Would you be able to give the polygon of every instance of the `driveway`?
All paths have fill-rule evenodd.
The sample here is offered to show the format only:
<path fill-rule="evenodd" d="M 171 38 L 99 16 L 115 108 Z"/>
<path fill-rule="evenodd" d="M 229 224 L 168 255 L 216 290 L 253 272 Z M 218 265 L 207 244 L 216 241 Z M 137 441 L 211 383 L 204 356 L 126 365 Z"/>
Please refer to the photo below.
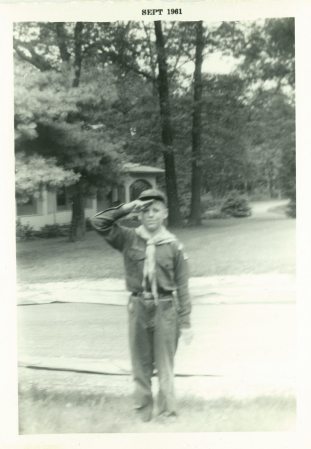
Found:
<path fill-rule="evenodd" d="M 195 336 L 191 346 L 186 346 L 181 340 L 177 351 L 175 371 L 177 378 L 177 389 L 209 397 L 225 394 L 233 396 L 248 396 L 264 394 L 295 395 L 295 347 L 296 335 L 295 304 L 291 303 L 273 304 L 259 304 L 242 304 L 194 305 L 192 316 L 192 323 Z M 92 388 L 93 381 L 111 391 L 128 392 L 130 385 L 130 365 L 127 335 L 127 307 L 98 304 L 75 304 L 50 304 L 19 307 L 18 312 L 19 381 L 23 386 L 36 384 L 42 388 L 65 388 Z M 62 374 L 58 374 L 54 371 L 42 371 L 41 369 L 63 370 Z M 26 367 L 41 368 L 39 371 Z"/>
<path fill-rule="evenodd" d="M 289 200 L 288 199 L 286 200 L 275 200 L 265 201 L 251 202 L 250 205 L 252 209 L 252 213 L 251 218 L 256 218 L 254 219 L 263 218 L 267 218 L 265 219 L 274 218 L 284 218 L 284 212 L 272 211 L 269 210 L 274 209 L 278 207 L 285 206 L 288 204 Z"/>

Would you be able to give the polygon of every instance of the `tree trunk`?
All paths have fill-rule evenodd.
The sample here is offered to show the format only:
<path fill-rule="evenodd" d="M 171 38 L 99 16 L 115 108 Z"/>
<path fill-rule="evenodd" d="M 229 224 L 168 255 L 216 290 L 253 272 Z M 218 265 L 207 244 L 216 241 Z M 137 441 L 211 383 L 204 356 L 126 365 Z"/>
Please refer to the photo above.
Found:
<path fill-rule="evenodd" d="M 73 242 L 75 241 L 84 239 L 85 233 L 85 223 L 84 204 L 83 187 L 81 181 L 73 186 L 74 193 L 72 199 L 72 214 L 69 241 Z M 81 69 L 82 63 L 82 34 L 84 27 L 84 22 L 76 22 L 74 33 L 74 60 L 73 64 L 74 78 L 72 82 L 72 87 L 78 87 L 80 82 Z M 66 38 L 66 34 L 64 26 L 64 23 L 61 22 L 56 25 L 57 41 L 61 57 L 69 75 L 69 73 L 72 67 L 71 54 L 69 53 Z"/>
<path fill-rule="evenodd" d="M 158 85 L 162 134 L 162 141 L 164 148 L 163 153 L 165 169 L 165 177 L 168 202 L 169 216 L 169 226 L 179 227 L 183 226 L 183 222 L 179 208 L 177 187 L 175 167 L 175 162 L 173 148 L 173 135 L 171 122 L 169 98 L 169 93 L 167 69 L 165 48 L 163 35 L 161 21 L 155 21 L 156 46 L 157 50 L 159 74 L 158 79 Z"/>
<path fill-rule="evenodd" d="M 75 59 L 74 63 L 74 67 L 75 77 L 73 83 L 73 87 L 77 87 L 79 86 L 81 70 L 82 60 L 82 34 L 84 26 L 83 22 L 77 22 L 75 27 L 74 36 L 75 41 L 74 46 Z"/>
<path fill-rule="evenodd" d="M 194 94 L 193 117 L 192 140 L 192 170 L 191 193 L 191 206 L 188 224 L 193 226 L 197 226 L 201 224 L 201 121 L 202 99 L 202 68 L 204 44 L 203 35 L 203 21 L 198 21 L 196 25 L 196 52 L 195 61 L 194 84 Z"/>
<path fill-rule="evenodd" d="M 274 197 L 274 183 L 273 176 L 272 172 L 271 163 L 268 163 L 266 169 L 266 173 L 268 182 L 268 186 L 270 199 L 273 199 Z"/>
<path fill-rule="evenodd" d="M 85 220 L 84 205 L 84 201 L 83 188 L 82 181 L 80 181 L 73 186 L 74 190 L 72 198 L 72 217 L 69 238 L 69 242 L 74 242 L 79 240 L 83 240 L 85 236 Z"/>

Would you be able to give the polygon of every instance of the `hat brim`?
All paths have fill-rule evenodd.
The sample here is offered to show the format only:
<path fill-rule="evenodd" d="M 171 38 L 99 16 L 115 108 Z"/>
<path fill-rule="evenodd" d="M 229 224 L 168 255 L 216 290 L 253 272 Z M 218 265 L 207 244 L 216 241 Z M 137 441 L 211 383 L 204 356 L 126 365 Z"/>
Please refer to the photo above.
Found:
<path fill-rule="evenodd" d="M 160 196 L 145 196 L 141 198 L 138 198 L 142 201 L 146 201 L 153 200 L 164 202 L 162 203 L 166 204 L 166 202 L 164 198 Z"/>

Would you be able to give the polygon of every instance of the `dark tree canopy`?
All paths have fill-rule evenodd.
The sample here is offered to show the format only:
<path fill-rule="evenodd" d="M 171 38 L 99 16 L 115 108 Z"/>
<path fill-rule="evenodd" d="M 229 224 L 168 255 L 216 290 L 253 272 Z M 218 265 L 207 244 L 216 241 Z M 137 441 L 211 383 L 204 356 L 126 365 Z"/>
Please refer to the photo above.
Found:
<path fill-rule="evenodd" d="M 214 24 L 187 22 L 164 22 L 148 23 L 131 21 L 108 23 L 81 22 L 65 23 L 27 22 L 14 24 L 15 91 L 15 126 L 17 169 L 17 195 L 20 201 L 26 201 L 27 195 L 37 195 L 43 185 L 73 185 L 73 220 L 77 220 L 72 235 L 73 241 L 79 234 L 83 237 L 84 216 L 82 199 L 85 194 L 95 194 L 96 190 L 117 182 L 119 171 L 126 160 L 164 168 L 172 224 L 181 224 L 179 205 L 189 198 L 192 184 L 192 205 L 197 225 L 200 220 L 200 196 L 206 192 L 221 197 L 234 188 L 252 194 L 258 189 L 266 189 L 272 197 L 281 192 L 291 198 L 295 198 L 295 111 L 294 107 L 295 67 L 295 24 L 293 18 L 240 22 L 225 22 Z M 220 55 L 235 57 L 236 69 L 228 74 L 207 73 L 203 60 L 214 52 Z M 24 176 L 32 167 L 38 171 L 32 182 Z"/>

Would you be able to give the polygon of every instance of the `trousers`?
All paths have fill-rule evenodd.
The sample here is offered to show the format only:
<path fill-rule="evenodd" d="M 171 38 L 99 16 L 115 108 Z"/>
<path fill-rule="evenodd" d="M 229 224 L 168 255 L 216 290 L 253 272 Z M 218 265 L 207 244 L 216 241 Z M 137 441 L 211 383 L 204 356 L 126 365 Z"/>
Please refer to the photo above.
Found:
<path fill-rule="evenodd" d="M 151 380 L 155 366 L 159 382 L 158 407 L 158 412 L 161 413 L 167 412 L 172 413 L 176 412 L 176 408 L 174 388 L 174 358 L 177 348 L 179 334 L 178 325 L 178 317 L 176 303 L 174 299 L 166 300 L 160 300 L 156 307 L 154 300 L 146 300 L 143 298 L 132 295 L 129 300 L 128 308 L 129 322 L 129 337 L 133 376 L 135 387 L 134 395 L 135 405 L 137 409 L 147 406 L 153 406 L 153 400 L 151 386 Z"/>

